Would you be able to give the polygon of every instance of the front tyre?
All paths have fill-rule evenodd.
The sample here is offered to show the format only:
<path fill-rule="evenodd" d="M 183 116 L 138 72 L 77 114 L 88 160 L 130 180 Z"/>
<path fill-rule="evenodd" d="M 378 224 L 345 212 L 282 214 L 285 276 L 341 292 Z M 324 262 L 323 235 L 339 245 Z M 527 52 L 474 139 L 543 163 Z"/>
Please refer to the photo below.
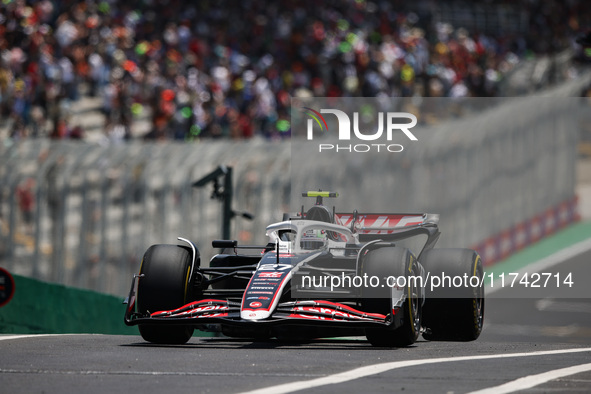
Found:
<path fill-rule="evenodd" d="M 137 302 L 139 313 L 153 313 L 158 311 L 175 309 L 184 305 L 191 301 L 192 294 L 190 280 L 190 275 L 192 260 L 191 254 L 185 247 L 174 245 L 152 245 L 144 255 L 140 270 L 140 278 L 138 283 Z M 159 325 L 139 324 L 139 331 L 143 339 L 149 342 L 161 344 L 185 344 L 191 337 L 194 330 L 192 326 L 176 325 Z"/>
<path fill-rule="evenodd" d="M 406 285 L 403 290 L 406 298 L 393 317 L 397 320 L 397 328 L 369 328 L 365 330 L 367 339 L 373 346 L 386 347 L 404 347 L 412 345 L 417 339 L 420 331 L 421 323 L 421 310 L 422 304 L 421 289 L 416 286 L 418 281 L 406 280 Z M 408 249 L 396 247 L 384 247 L 369 252 L 363 259 L 362 268 L 362 273 L 369 277 L 376 276 L 383 281 L 388 277 L 416 277 L 420 275 L 420 271 L 417 261 Z M 365 294 L 362 299 L 362 309 L 366 312 L 373 312 L 387 315 L 392 313 L 392 295 L 390 287 L 376 289 L 364 289 Z"/>

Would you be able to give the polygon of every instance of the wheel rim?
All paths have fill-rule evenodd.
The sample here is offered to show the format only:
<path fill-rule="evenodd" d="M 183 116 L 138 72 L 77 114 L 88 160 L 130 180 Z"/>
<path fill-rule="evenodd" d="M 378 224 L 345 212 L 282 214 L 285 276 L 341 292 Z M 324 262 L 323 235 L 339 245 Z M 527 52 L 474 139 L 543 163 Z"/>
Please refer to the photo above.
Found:
<path fill-rule="evenodd" d="M 477 296 L 474 301 L 475 305 L 475 309 L 478 327 L 479 332 L 483 326 L 483 320 L 484 298 L 484 289 L 481 285 L 476 292 L 478 292 Z M 482 269 L 478 269 L 478 274 L 482 280 L 483 275 Z"/>
<path fill-rule="evenodd" d="M 416 290 L 416 282 L 412 281 L 410 285 L 409 290 L 410 297 L 409 304 L 411 312 L 411 317 L 413 325 L 414 332 L 419 332 L 420 328 L 420 303 L 419 296 Z M 413 268 L 412 275 L 415 275 L 415 271 Z"/>
<path fill-rule="evenodd" d="M 479 330 L 482 329 L 483 323 L 483 312 L 482 314 L 483 308 L 483 298 L 477 298 L 476 301 L 476 308 L 478 323 Z"/>

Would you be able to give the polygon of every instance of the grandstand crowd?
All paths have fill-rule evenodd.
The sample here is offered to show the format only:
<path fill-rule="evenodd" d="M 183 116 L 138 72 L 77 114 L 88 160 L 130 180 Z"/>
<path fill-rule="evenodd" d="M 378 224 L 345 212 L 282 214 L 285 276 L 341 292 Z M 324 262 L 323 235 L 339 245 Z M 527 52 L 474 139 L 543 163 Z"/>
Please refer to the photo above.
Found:
<path fill-rule="evenodd" d="M 290 96 L 396 96 L 461 97 L 497 95 L 500 81 L 523 58 L 557 52 L 572 45 L 577 33 L 591 26 L 591 3 L 587 0 L 558 0 L 488 1 L 494 3 L 517 5 L 527 20 L 526 32 L 484 32 L 434 21 L 426 6 L 411 10 L 404 1 L 363 0 L 296 1 L 222 0 L 196 1 L 168 0 L 29 0 L 6 0 L 0 3 L 0 117 L 11 121 L 10 138 L 84 138 L 84 130 L 68 122 L 68 108 L 83 95 L 100 97 L 105 131 L 113 139 L 194 140 L 204 138 L 281 138 L 289 136 L 289 116 Z M 150 114 L 150 131 L 140 136 L 131 134 L 131 125 L 141 114 Z"/>

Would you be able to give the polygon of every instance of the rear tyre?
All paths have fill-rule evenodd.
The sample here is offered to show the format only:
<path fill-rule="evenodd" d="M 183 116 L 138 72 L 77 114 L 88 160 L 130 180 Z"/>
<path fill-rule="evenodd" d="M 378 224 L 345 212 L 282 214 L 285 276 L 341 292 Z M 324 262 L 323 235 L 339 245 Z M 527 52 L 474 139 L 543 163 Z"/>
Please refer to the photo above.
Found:
<path fill-rule="evenodd" d="M 404 289 L 406 300 L 396 313 L 395 319 L 400 319 L 397 328 L 369 328 L 365 330 L 367 339 L 373 346 L 386 347 L 404 347 L 412 345 L 418 338 L 421 325 L 421 289 L 416 287 L 414 281 L 407 280 L 407 285 Z M 417 276 L 421 274 L 416 260 L 408 249 L 395 247 L 383 247 L 369 252 L 364 258 L 362 264 L 362 273 L 369 277 L 376 276 L 380 278 L 380 283 L 384 284 L 385 278 L 392 276 L 398 278 L 402 276 Z M 387 287 L 376 289 L 363 289 L 366 293 L 361 301 L 363 312 L 373 312 L 387 315 L 392 313 L 391 288 Z"/>
<path fill-rule="evenodd" d="M 478 338 L 482 330 L 484 318 L 484 289 L 482 285 L 483 270 L 481 258 L 475 251 L 468 249 L 433 249 L 425 252 L 421 258 L 421 264 L 431 277 L 467 277 L 469 282 L 471 277 L 477 277 L 480 286 L 466 286 L 439 288 L 427 292 L 423 312 L 423 324 L 426 329 L 423 335 L 424 339 L 435 341 L 471 341 Z"/>
<path fill-rule="evenodd" d="M 190 280 L 190 274 L 192 259 L 191 254 L 186 248 L 175 245 L 152 245 L 144 255 L 140 271 L 141 276 L 138 283 L 137 303 L 139 313 L 150 313 L 178 308 L 190 302 L 192 295 Z M 191 337 L 194 330 L 192 326 L 176 325 L 155 325 L 139 324 L 139 331 L 143 339 L 149 342 L 161 344 L 185 344 Z"/>

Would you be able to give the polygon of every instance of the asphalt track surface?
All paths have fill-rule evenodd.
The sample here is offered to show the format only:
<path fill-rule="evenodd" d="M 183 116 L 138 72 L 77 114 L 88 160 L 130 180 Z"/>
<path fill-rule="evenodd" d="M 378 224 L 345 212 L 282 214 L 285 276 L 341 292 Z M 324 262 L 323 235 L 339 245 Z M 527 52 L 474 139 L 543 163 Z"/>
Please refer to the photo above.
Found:
<path fill-rule="evenodd" d="M 303 344 L 290 344 L 273 340 L 258 342 L 225 338 L 194 337 L 184 346 L 159 346 L 146 343 L 139 336 L 73 335 L 20 337 L 0 336 L 0 393 L 162 393 L 238 393 L 262 389 L 261 393 L 300 392 L 324 393 L 328 392 L 355 393 L 393 392 L 416 393 L 467 393 L 488 389 L 492 393 L 510 392 L 545 393 L 591 393 L 591 289 L 583 285 L 581 298 L 566 299 L 551 290 L 542 291 L 534 297 L 522 298 L 529 289 L 517 288 L 500 290 L 487 300 L 484 331 L 479 339 L 473 342 L 430 342 L 420 339 L 412 348 L 388 349 L 372 348 L 363 338 L 319 340 Z M 591 252 L 587 251 L 545 270 L 549 272 L 572 272 L 575 280 L 591 279 Z"/>

